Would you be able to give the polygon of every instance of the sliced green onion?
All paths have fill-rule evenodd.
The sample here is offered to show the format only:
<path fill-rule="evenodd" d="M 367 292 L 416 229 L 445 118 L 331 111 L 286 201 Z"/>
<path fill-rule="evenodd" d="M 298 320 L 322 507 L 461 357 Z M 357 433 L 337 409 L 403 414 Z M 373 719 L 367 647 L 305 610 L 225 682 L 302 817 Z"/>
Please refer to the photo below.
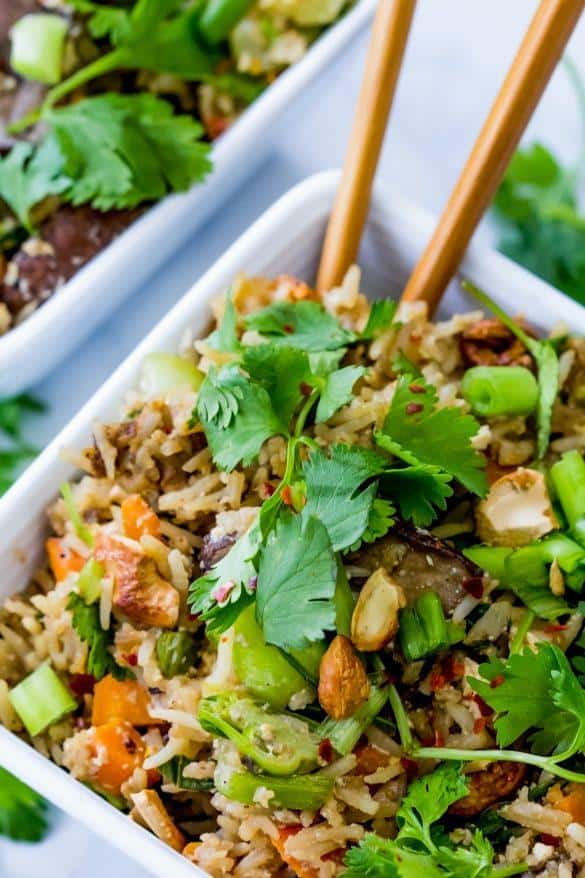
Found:
<path fill-rule="evenodd" d="M 77 536 L 81 539 L 91 548 L 94 546 L 94 539 L 90 530 L 84 522 L 75 504 L 71 486 L 68 482 L 61 485 L 61 493 L 66 506 L 71 521 Z"/>
<path fill-rule="evenodd" d="M 385 704 L 388 697 L 388 687 L 383 688 L 372 686 L 367 701 L 350 717 L 340 720 L 328 719 L 323 722 L 319 729 L 319 734 L 322 740 L 328 739 L 337 753 L 344 755 L 352 752 L 360 737 L 372 723 Z"/>
<path fill-rule="evenodd" d="M 407 608 L 400 612 L 399 635 L 401 647 L 407 661 L 414 661 L 424 658 L 433 653 L 462 639 L 464 632 L 462 628 L 447 622 L 439 595 L 433 592 L 426 592 L 417 599 L 413 607 Z"/>
<path fill-rule="evenodd" d="M 143 361 L 140 381 L 141 387 L 145 394 L 150 397 L 155 397 L 181 387 L 187 387 L 195 391 L 199 390 L 204 378 L 203 373 L 193 364 L 182 357 L 162 352 L 155 352 L 146 356 Z"/>
<path fill-rule="evenodd" d="M 225 40 L 236 25 L 248 12 L 254 4 L 255 0 L 209 0 L 198 22 L 198 29 L 200 34 L 209 45 L 217 45 Z"/>
<path fill-rule="evenodd" d="M 257 795 L 260 790 L 267 790 L 274 794 L 270 798 L 270 807 L 276 807 L 297 810 L 318 810 L 327 800 L 331 794 L 335 781 L 334 777 L 320 774 L 308 775 L 297 775 L 286 778 L 278 778 L 265 775 L 256 775 L 246 771 L 225 771 L 220 768 L 215 772 L 216 789 L 229 799 L 248 805 L 257 803 Z"/>
<path fill-rule="evenodd" d="M 53 670 L 48 664 L 42 664 L 9 693 L 10 702 L 31 736 L 36 736 L 67 714 L 77 709 L 77 703 L 70 692 Z"/>
<path fill-rule="evenodd" d="M 506 561 L 513 551 L 511 548 L 503 547 L 495 547 L 479 545 L 463 549 L 464 556 L 473 562 L 490 576 L 490 578 L 496 580 L 505 585 L 505 569 Z"/>
<path fill-rule="evenodd" d="M 477 366 L 466 371 L 461 384 L 462 395 L 476 414 L 486 417 L 492 417 L 508 415 L 529 415 L 536 410 L 539 396 L 538 383 L 530 370 L 520 366 Z"/>
<path fill-rule="evenodd" d="M 215 788 L 215 783 L 213 778 L 201 778 L 199 779 L 184 777 L 184 768 L 192 761 L 184 756 L 177 756 L 160 766 L 160 772 L 165 783 L 171 784 L 179 789 L 194 791 L 208 791 Z"/>
<path fill-rule="evenodd" d="M 158 663 L 163 676 L 167 679 L 184 674 L 194 665 L 197 655 L 197 644 L 192 633 L 185 631 L 164 631 L 157 638 L 155 650 Z"/>
<path fill-rule="evenodd" d="M 48 85 L 54 85 L 61 80 L 64 49 L 68 26 L 65 19 L 56 15 L 39 13 L 26 15 L 19 19 L 10 31 L 11 47 L 10 66 L 18 74 L 27 79 Z"/>
<path fill-rule="evenodd" d="M 585 461 L 579 451 L 571 450 L 563 455 L 561 459 L 552 466 L 550 473 L 554 487 L 570 530 L 576 540 L 585 546 Z"/>
<path fill-rule="evenodd" d="M 78 579 L 78 590 L 80 595 L 84 600 L 86 604 L 91 604 L 99 599 L 101 592 L 101 584 L 106 572 L 104 566 L 99 562 L 92 558 L 90 558 L 85 565 L 79 574 Z"/>

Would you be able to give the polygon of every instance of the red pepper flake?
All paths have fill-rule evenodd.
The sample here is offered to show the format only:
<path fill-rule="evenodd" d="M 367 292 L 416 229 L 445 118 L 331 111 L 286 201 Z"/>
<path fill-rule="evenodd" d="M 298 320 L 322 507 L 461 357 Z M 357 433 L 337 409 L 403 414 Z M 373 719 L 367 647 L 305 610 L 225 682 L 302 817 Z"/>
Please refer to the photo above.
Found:
<path fill-rule="evenodd" d="M 441 670 L 432 672 L 430 679 L 430 687 L 432 692 L 436 692 L 439 691 L 445 687 L 447 683 L 447 681 Z"/>
<path fill-rule="evenodd" d="M 334 757 L 334 753 L 331 741 L 327 738 L 321 740 L 318 750 L 318 754 L 321 760 L 322 760 L 328 764 L 332 762 Z"/>
<path fill-rule="evenodd" d="M 72 674 L 69 678 L 69 687 L 76 697 L 81 698 L 85 695 L 93 692 L 96 681 L 95 677 L 90 674 Z"/>
<path fill-rule="evenodd" d="M 434 742 L 433 746 L 440 747 L 444 746 L 445 740 L 443 735 L 436 728 L 434 731 Z"/>
<path fill-rule="evenodd" d="M 133 654 L 128 654 L 123 656 L 124 661 L 129 665 L 134 668 L 138 663 L 138 659 L 136 654 L 132 653 Z"/>
<path fill-rule="evenodd" d="M 290 334 L 294 333 L 294 326 L 290 324 L 283 324 L 283 329 L 285 333 Z"/>
<path fill-rule="evenodd" d="M 489 721 L 489 717 L 483 716 L 475 719 L 473 729 L 475 734 L 478 734 L 484 730 L 487 725 Z"/>
<path fill-rule="evenodd" d="M 555 848 L 559 846 L 561 841 L 560 837 L 555 836 L 545 833 L 540 833 L 539 837 L 542 843 L 549 846 L 555 847 Z"/>
<path fill-rule="evenodd" d="M 413 415 L 423 411 L 424 407 L 423 404 L 411 402 L 406 407 L 406 415 Z"/>
<path fill-rule="evenodd" d="M 282 490 L 281 495 L 283 501 L 285 505 L 292 507 L 293 503 L 291 493 L 290 486 L 286 485 Z"/>
<path fill-rule="evenodd" d="M 497 688 L 505 682 L 505 677 L 502 675 L 497 675 L 497 676 L 493 678 L 490 682 L 490 688 L 493 689 Z"/>
<path fill-rule="evenodd" d="M 483 717 L 488 717 L 492 715 L 493 711 L 491 707 L 478 695 L 474 693 L 471 697 L 472 701 L 478 706 L 480 712 Z"/>
<path fill-rule="evenodd" d="M 484 590 L 483 577 L 477 576 L 466 578 L 462 583 L 462 586 L 465 591 L 477 600 L 482 599 Z"/>
<path fill-rule="evenodd" d="M 262 485 L 261 492 L 264 500 L 270 497 L 274 494 L 275 490 L 274 486 L 267 482 Z"/>
<path fill-rule="evenodd" d="M 417 777 L 418 775 L 418 764 L 413 760 L 407 757 L 401 757 L 400 762 L 407 775 L 409 781 Z"/>
<path fill-rule="evenodd" d="M 543 631 L 547 633 L 558 633 L 566 630 L 569 627 L 565 624 L 557 623 L 551 623 L 543 626 Z"/>
<path fill-rule="evenodd" d="M 417 394 L 420 393 L 425 393 L 425 387 L 419 384 L 415 383 L 411 383 L 409 386 L 409 390 L 413 393 Z"/>
<path fill-rule="evenodd" d="M 303 396 L 307 397 L 311 395 L 313 389 L 310 385 L 305 382 L 301 382 L 300 386 L 300 390 Z"/>

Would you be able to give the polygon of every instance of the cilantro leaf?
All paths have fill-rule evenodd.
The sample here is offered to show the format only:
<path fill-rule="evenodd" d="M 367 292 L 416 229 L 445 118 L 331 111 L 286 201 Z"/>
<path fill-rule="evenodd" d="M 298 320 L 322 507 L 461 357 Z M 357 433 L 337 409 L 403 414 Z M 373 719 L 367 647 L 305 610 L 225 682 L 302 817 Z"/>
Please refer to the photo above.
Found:
<path fill-rule="evenodd" d="M 233 302 L 233 298 L 230 290 L 226 297 L 226 303 L 222 321 L 219 327 L 207 337 L 206 342 L 215 349 L 224 352 L 238 354 L 242 351 L 243 346 L 239 340 L 237 332 L 237 313 Z"/>
<path fill-rule="evenodd" d="M 64 170 L 64 158 L 54 138 L 48 137 L 37 150 L 29 143 L 17 143 L 0 162 L 0 197 L 11 209 L 16 216 L 29 232 L 33 232 L 34 224 L 31 218 L 32 209 L 50 195 L 59 195 L 69 188 L 70 181 Z"/>
<path fill-rule="evenodd" d="M 495 726 L 499 746 L 507 746 L 532 728 L 531 743 L 538 752 L 549 753 L 553 750 L 562 754 L 557 759 L 566 759 L 585 745 L 585 693 L 573 673 L 563 652 L 551 643 L 540 643 L 536 652 L 528 649 L 512 655 L 504 661 L 491 657 L 489 662 L 481 665 L 479 669 L 482 679 L 469 678 L 470 685 L 497 714 Z"/>
<path fill-rule="evenodd" d="M 396 510 L 393 503 L 388 500 L 376 497 L 371 505 L 366 526 L 361 538 L 351 545 L 351 551 L 356 551 L 364 543 L 372 543 L 385 536 L 395 522 L 395 516 Z"/>
<path fill-rule="evenodd" d="M 303 300 L 295 304 L 284 302 L 276 302 L 247 316 L 245 322 L 247 328 L 255 330 L 275 344 L 290 346 L 309 352 L 336 350 L 356 340 L 355 333 L 345 330 L 331 314 L 321 305 L 312 301 Z"/>
<path fill-rule="evenodd" d="M 428 527 L 436 517 L 436 510 L 443 511 L 447 508 L 446 500 L 454 493 L 450 485 L 450 475 L 433 465 L 416 463 L 415 465 L 387 470 L 381 480 L 381 491 L 387 493 L 393 498 L 399 509 L 401 517 L 406 520 L 412 520 L 416 527 Z M 379 445 L 386 448 L 386 440 L 384 436 L 379 436 Z"/>
<path fill-rule="evenodd" d="M 353 396 L 353 386 L 367 371 L 363 366 L 348 366 L 332 372 L 326 377 L 316 411 L 316 423 L 327 421 L 339 409 L 350 401 Z"/>
<path fill-rule="evenodd" d="M 253 599 L 253 587 L 255 583 L 256 571 L 255 560 L 258 554 L 262 537 L 259 522 L 256 522 L 235 544 L 225 556 L 207 573 L 193 582 L 189 589 L 188 603 L 193 614 L 200 614 L 207 625 L 208 633 L 219 634 L 228 629 Z"/>
<path fill-rule="evenodd" d="M 431 825 L 440 819 L 450 806 L 467 794 L 469 787 L 458 763 L 452 762 L 442 764 L 432 773 L 417 779 L 411 783 L 398 811 L 396 817 L 399 828 L 398 839 L 404 846 L 411 847 L 421 845 L 431 851 L 435 846 L 431 836 Z"/>
<path fill-rule="evenodd" d="M 37 449 L 29 445 L 24 439 L 22 433 L 24 416 L 29 413 L 40 413 L 45 411 L 45 405 L 35 398 L 27 394 L 23 394 L 19 396 L 7 398 L 0 400 L 0 496 L 8 490 L 17 478 L 26 462 L 36 456 Z"/>
<path fill-rule="evenodd" d="M 365 340 L 374 339 L 390 328 L 393 322 L 397 307 L 397 302 L 391 299 L 383 299 L 372 303 L 366 326 L 361 334 L 361 338 Z"/>
<path fill-rule="evenodd" d="M 0 766 L 0 834 L 16 841 L 25 842 L 39 842 L 46 836 L 48 828 L 46 813 L 48 805 L 43 798 L 3 768 Z"/>
<path fill-rule="evenodd" d="M 308 385 L 312 378 L 308 356 L 305 352 L 294 348 L 281 348 L 273 344 L 263 344 L 247 348 L 242 358 L 242 366 L 252 379 L 263 387 L 269 396 L 273 409 L 282 424 L 288 426 L 296 409 L 303 397 L 302 385 Z"/>
<path fill-rule="evenodd" d="M 263 387 L 250 381 L 236 365 L 228 365 L 219 370 L 211 369 L 200 388 L 196 408 L 196 412 L 202 424 L 216 464 L 224 470 L 231 471 L 241 462 L 248 466 L 258 454 L 264 442 L 273 435 L 287 434 L 287 425 L 282 422 L 274 410 L 269 394 Z"/>
<path fill-rule="evenodd" d="M 72 592 L 69 596 L 66 608 L 72 612 L 72 625 L 81 640 L 89 645 L 87 664 L 87 672 L 98 680 L 109 674 L 120 680 L 126 679 L 129 675 L 128 671 L 117 664 L 111 651 L 114 640 L 113 630 L 102 630 L 99 615 L 99 608 L 97 604 L 89 605 L 76 593 Z"/>
<path fill-rule="evenodd" d="M 100 210 L 133 207 L 144 201 L 158 200 L 168 192 L 185 190 L 194 182 L 203 178 L 211 168 L 208 156 L 209 146 L 200 142 L 203 128 L 189 116 L 175 116 L 171 104 L 148 94 L 127 95 L 107 94 L 85 99 L 65 107 L 48 110 L 43 117 L 50 126 L 65 160 L 65 170 L 72 181 L 63 196 L 76 205 L 88 202 Z"/>
<path fill-rule="evenodd" d="M 337 574 L 337 565 L 326 526 L 314 517 L 295 515 L 287 511 L 281 515 L 261 552 L 256 597 L 256 610 L 258 622 L 262 627 L 266 641 L 287 651 L 306 648 L 309 644 L 322 639 L 325 631 L 335 630 L 336 612 L 334 602 Z"/>
<path fill-rule="evenodd" d="M 419 379 L 415 382 L 405 375 L 399 380 L 381 432 L 376 435 L 376 441 L 393 454 L 409 464 L 420 463 L 438 467 L 457 479 L 469 490 L 481 496 L 486 493 L 485 458 L 473 448 L 471 441 L 479 429 L 479 424 L 474 417 L 455 407 L 438 408 L 438 399 L 435 388 Z"/>
<path fill-rule="evenodd" d="M 355 446 L 336 444 L 330 448 L 330 457 L 318 450 L 313 451 L 303 467 L 303 476 L 305 480 L 307 500 L 302 515 L 316 518 L 325 525 L 334 550 L 339 551 L 351 546 L 361 539 L 368 526 L 377 488 L 375 483 L 360 490 L 365 482 L 384 471 L 385 460 L 374 452 Z"/>
<path fill-rule="evenodd" d="M 401 849 L 394 840 L 382 838 L 374 833 L 367 833 L 357 846 L 350 849 L 345 856 L 344 863 L 347 868 L 344 874 L 345 878 L 422 878 L 443 878 L 444 874 L 429 855 Z"/>

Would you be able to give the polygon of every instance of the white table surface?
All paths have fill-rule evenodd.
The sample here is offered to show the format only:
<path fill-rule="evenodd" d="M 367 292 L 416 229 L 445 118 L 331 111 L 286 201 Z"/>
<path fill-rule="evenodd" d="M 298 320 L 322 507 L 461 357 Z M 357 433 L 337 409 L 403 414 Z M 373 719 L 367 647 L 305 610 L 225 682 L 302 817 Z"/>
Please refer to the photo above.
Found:
<path fill-rule="evenodd" d="M 420 0 L 379 174 L 434 211 L 440 210 L 485 116 L 537 1 L 532 0 Z M 350 47 L 313 89 L 314 103 L 295 130 L 283 130 L 276 139 L 272 156 L 259 173 L 235 194 L 230 203 L 123 307 L 82 348 L 33 391 L 50 405 L 49 413 L 31 423 L 29 433 L 39 446 L 47 442 L 104 380 L 152 326 L 266 207 L 293 185 L 314 172 L 341 165 L 360 80 L 366 43 L 366 35 Z M 147 878 L 144 871 L 71 820 L 54 813 L 54 832 L 42 846 L 0 844 L 0 876 L 6 878 L 104 878 Z M 527 140 L 540 139 L 567 160 L 576 161 L 583 148 L 583 128 L 566 74 L 560 70 L 551 84 L 530 127 Z M 569 52 L 585 73 L 585 20 L 574 37 Z"/>

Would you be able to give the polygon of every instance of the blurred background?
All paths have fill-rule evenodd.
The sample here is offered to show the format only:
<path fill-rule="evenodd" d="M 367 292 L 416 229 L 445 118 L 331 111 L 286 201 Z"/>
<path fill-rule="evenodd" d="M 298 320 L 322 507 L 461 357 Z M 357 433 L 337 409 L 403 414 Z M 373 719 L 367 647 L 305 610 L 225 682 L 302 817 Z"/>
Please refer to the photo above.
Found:
<path fill-rule="evenodd" d="M 142 338 L 234 239 L 244 232 L 271 203 L 295 184 L 315 172 L 341 165 L 359 87 L 368 36 L 365 32 L 305 95 L 288 124 L 265 134 L 273 144 L 272 155 L 255 177 L 247 181 L 201 231 L 70 358 L 31 393 L 47 404 L 45 413 L 26 416 L 24 427 L 28 440 L 42 449 Z M 538 2 L 528 0 L 420 0 L 378 176 L 434 212 L 440 212 Z M 96 878 L 106 873 L 112 878 L 147 878 L 143 871 L 74 822 L 52 810 L 52 832 L 42 846 L 16 845 L 0 841 L 0 877 L 5 878 Z M 559 68 L 526 134 L 525 145 L 538 141 L 548 147 L 564 165 L 583 168 L 585 125 L 574 88 L 564 68 Z M 585 20 L 581 21 L 568 52 L 585 78 Z M 477 233 L 488 241 L 496 241 L 497 233 L 489 219 Z"/>

